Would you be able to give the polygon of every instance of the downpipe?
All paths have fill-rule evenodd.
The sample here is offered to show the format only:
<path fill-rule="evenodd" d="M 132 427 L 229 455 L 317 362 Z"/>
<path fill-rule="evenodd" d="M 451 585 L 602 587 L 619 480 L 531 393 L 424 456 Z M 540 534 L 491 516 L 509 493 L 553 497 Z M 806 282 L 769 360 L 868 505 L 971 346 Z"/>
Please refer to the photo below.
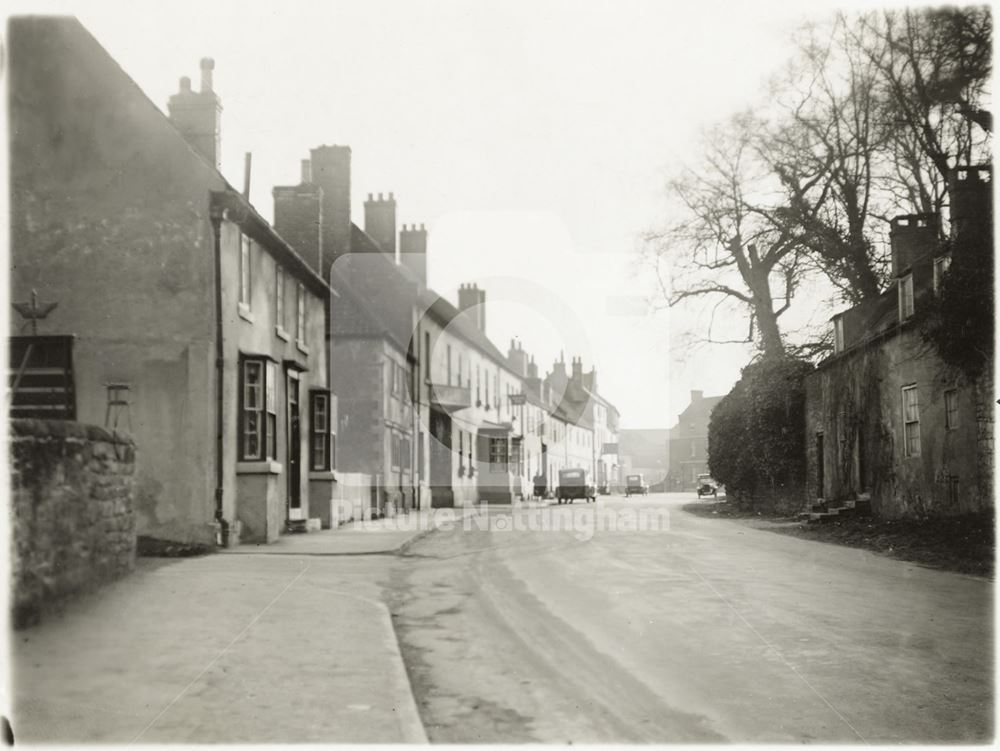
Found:
<path fill-rule="evenodd" d="M 224 422 L 223 417 L 224 395 L 224 377 L 222 285 L 221 236 L 221 223 L 225 216 L 225 210 L 213 203 L 210 212 L 214 241 L 214 267 L 215 273 L 214 286 L 215 308 L 216 414 L 215 464 L 216 468 L 215 507 L 214 517 L 219 529 L 217 540 L 217 545 L 224 548 L 229 546 L 229 524 L 223 513 L 224 483 Z"/>

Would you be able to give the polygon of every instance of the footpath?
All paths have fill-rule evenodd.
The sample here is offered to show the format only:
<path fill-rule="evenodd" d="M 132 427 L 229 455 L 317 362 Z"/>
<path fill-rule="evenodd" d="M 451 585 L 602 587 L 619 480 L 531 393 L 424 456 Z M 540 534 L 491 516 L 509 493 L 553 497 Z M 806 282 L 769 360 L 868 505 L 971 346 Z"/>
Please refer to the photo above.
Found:
<path fill-rule="evenodd" d="M 71 601 L 59 612 L 46 614 L 39 625 L 11 634 L 12 699 L 7 709 L 16 743 L 427 743 L 380 583 L 388 580 L 398 552 L 433 529 L 440 516 L 423 512 L 404 518 L 349 524 L 336 530 L 284 536 L 271 546 L 247 546 L 198 558 L 174 559 L 140 558 L 134 575 Z"/>

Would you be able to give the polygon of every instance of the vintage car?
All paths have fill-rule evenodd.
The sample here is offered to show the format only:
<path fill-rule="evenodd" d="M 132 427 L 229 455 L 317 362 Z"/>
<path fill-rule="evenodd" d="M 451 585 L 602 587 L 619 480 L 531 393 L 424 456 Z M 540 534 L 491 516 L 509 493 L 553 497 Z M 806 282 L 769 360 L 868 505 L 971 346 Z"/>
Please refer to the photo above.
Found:
<path fill-rule="evenodd" d="M 559 471 L 559 483 L 556 493 L 558 503 L 570 502 L 579 498 L 589 501 L 596 501 L 596 488 L 584 469 L 564 469 Z"/>
<path fill-rule="evenodd" d="M 697 478 L 697 493 L 698 497 L 711 495 L 717 498 L 719 485 L 709 474 L 700 474 Z"/>
<path fill-rule="evenodd" d="M 625 495 L 628 497 L 632 495 L 648 495 L 649 487 L 644 481 L 644 476 L 641 474 L 626 475 Z"/>

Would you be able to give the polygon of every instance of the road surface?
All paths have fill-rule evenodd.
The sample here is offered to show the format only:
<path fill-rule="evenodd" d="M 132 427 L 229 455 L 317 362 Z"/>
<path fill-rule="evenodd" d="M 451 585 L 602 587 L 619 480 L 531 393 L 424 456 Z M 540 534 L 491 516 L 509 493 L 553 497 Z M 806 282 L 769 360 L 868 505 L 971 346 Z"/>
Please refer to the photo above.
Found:
<path fill-rule="evenodd" d="M 869 743 L 985 741 L 993 734 L 993 582 L 877 556 L 869 552 L 785 536 L 732 521 L 689 515 L 680 506 L 696 500 L 692 494 L 656 494 L 643 499 L 603 498 L 598 502 L 522 510 L 499 509 L 416 541 L 397 562 L 385 590 L 428 738 L 441 742 L 826 742 Z M 669 520 L 669 529 L 587 531 L 595 520 L 634 521 L 642 512 L 648 520 Z"/>

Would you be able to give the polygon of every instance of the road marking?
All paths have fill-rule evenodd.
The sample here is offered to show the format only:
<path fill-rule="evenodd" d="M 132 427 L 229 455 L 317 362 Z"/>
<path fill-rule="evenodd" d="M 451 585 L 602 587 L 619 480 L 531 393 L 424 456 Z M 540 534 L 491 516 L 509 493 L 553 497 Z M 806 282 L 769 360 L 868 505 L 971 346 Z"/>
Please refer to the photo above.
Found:
<path fill-rule="evenodd" d="M 772 643 L 767 640 L 731 603 L 728 599 L 717 590 L 694 566 L 690 566 L 692 570 L 699 579 L 714 592 L 717 597 L 755 634 L 765 646 L 773 652 L 781 661 L 788 668 L 824 703 L 846 724 L 863 743 L 868 744 L 867 740 L 839 710 L 807 680 L 805 676 L 796 669 Z"/>
<path fill-rule="evenodd" d="M 311 566 L 306 565 L 247 625 L 231 640 L 227 646 L 223 649 L 184 687 L 153 719 L 142 731 L 132 739 L 131 744 L 137 743 L 146 732 L 150 729 L 187 693 L 198 680 L 240 640 L 252 627 L 303 575 Z"/>

